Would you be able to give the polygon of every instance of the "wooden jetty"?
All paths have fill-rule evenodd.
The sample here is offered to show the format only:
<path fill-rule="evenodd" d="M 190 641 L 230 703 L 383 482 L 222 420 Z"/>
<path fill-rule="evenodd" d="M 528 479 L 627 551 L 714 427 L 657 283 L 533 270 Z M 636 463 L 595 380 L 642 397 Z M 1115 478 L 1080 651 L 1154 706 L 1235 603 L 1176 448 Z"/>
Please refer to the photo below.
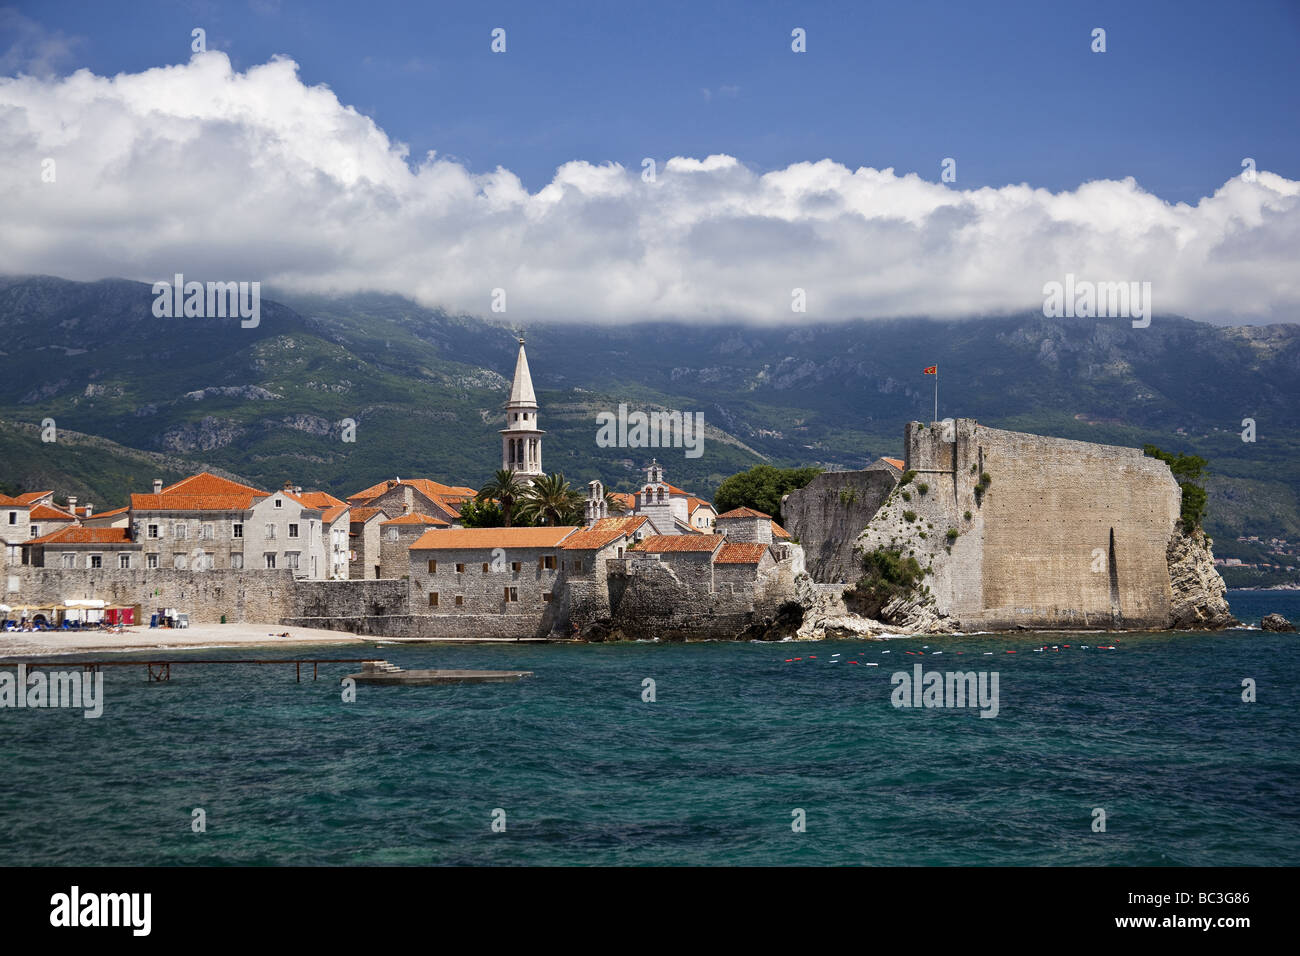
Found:
<path fill-rule="evenodd" d="M 361 684 L 423 686 L 464 683 L 509 682 L 533 676 L 533 672 L 523 671 L 458 670 L 452 669 L 404 670 L 386 661 L 366 661 L 361 672 L 348 675 L 341 680 L 351 679 Z"/>
<path fill-rule="evenodd" d="M 71 661 L 56 656 L 31 660 L 0 660 L 0 668 L 15 668 L 22 665 L 29 670 L 73 669 L 79 668 L 92 673 L 104 667 L 145 667 L 148 682 L 163 682 L 171 680 L 171 666 L 176 665 L 249 665 L 294 664 L 297 681 L 302 681 L 302 664 L 312 664 L 312 679 L 317 680 L 319 664 L 360 663 L 365 667 L 371 664 L 386 662 L 371 658 L 356 658 L 220 659 L 180 658 L 165 660 L 117 660 Z"/>

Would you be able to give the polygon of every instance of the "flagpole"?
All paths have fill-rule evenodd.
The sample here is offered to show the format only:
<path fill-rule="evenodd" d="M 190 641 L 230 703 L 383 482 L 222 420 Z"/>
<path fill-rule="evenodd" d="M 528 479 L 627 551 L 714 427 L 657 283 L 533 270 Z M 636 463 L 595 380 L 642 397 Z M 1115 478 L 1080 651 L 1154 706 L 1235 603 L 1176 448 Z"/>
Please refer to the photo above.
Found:
<path fill-rule="evenodd" d="M 934 406 L 934 417 L 933 421 L 938 421 L 938 379 L 939 381 L 938 372 L 938 367 L 936 363 L 935 370 Z"/>

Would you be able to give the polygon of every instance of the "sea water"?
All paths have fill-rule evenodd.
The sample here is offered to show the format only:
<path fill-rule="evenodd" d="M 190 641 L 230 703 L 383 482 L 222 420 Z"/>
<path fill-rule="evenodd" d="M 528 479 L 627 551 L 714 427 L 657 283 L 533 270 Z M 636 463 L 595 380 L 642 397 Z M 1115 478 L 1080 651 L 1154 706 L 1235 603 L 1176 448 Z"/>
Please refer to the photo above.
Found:
<path fill-rule="evenodd" d="M 559 864 L 1204 865 L 1300 863 L 1300 741 L 1296 635 L 1237 630 L 1210 634 L 1027 634 L 828 642 L 577 645 L 441 645 L 240 650 L 240 657 L 382 657 L 402 667 L 524 669 L 536 674 L 518 683 L 420 687 L 358 685 L 355 702 L 344 702 L 338 678 L 357 667 L 322 664 L 320 680 L 295 682 L 293 665 L 173 666 L 170 682 L 146 683 L 144 668 L 105 668 L 103 717 L 91 721 L 75 710 L 0 710 L 0 864 Z M 891 674 L 923 669 L 998 672 L 997 718 L 984 720 L 976 709 L 894 707 Z M 1233 592 L 1233 609 L 1247 623 L 1273 610 L 1300 619 L 1300 593 Z M 171 651 L 135 656 L 179 660 L 232 655 L 211 651 Z"/>

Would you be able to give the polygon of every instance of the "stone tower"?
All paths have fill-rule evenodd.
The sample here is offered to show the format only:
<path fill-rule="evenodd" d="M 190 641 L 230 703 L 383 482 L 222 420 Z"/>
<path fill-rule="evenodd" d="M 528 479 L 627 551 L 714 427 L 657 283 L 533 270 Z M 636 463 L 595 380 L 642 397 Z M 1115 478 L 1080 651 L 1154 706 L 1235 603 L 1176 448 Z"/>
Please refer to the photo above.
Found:
<path fill-rule="evenodd" d="M 605 492 L 603 484 L 598 480 L 593 480 L 588 483 L 588 495 L 585 505 L 585 513 L 586 523 L 589 527 L 597 521 L 608 517 L 608 505 L 604 497 Z"/>
<path fill-rule="evenodd" d="M 502 470 L 508 470 L 529 481 L 542 475 L 541 437 L 545 433 L 537 427 L 538 405 L 532 383 L 522 336 L 518 341 L 519 349 L 510 395 L 506 405 L 506 428 L 502 429 L 503 449 Z"/>

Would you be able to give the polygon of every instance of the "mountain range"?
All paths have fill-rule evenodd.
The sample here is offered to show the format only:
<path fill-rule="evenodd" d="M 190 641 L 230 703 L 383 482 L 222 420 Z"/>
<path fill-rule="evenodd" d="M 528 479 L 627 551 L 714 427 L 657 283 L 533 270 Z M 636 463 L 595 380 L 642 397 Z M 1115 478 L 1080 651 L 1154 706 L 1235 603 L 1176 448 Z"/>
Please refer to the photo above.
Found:
<path fill-rule="evenodd" d="M 783 326 L 659 323 L 600 325 L 554 322 L 523 329 L 544 430 L 543 465 L 580 485 L 597 476 L 612 490 L 633 490 L 652 455 L 665 464 L 668 481 L 708 498 L 722 478 L 758 463 L 852 469 L 901 451 L 903 424 L 933 416 L 933 381 L 921 369 L 939 366 L 939 415 L 1062 437 L 1195 453 L 1210 460 L 1208 529 L 1220 554 L 1231 554 L 1237 535 L 1300 537 L 1300 325 L 1222 327 L 1157 314 L 1146 329 L 1122 319 L 1050 319 L 1036 313 L 941 322 L 918 319 L 825 324 L 794 313 Z M 406 475 L 478 487 L 499 465 L 503 409 L 521 333 L 503 317 L 452 315 L 394 295 L 263 295 L 259 325 L 244 329 L 238 319 L 155 318 L 150 284 L 118 279 L 84 283 L 45 276 L 0 277 L 0 491 L 54 489 L 108 509 L 159 477 L 171 480 L 205 467 L 263 487 L 293 483 L 346 496 L 383 478 Z M 707 433 L 702 456 L 691 458 L 680 448 L 603 448 L 596 443 L 597 414 L 620 406 L 703 413 Z M 1243 441 L 1244 419 L 1253 419 L 1255 441 Z M 348 420 L 355 423 L 355 441 L 345 441 Z"/>

